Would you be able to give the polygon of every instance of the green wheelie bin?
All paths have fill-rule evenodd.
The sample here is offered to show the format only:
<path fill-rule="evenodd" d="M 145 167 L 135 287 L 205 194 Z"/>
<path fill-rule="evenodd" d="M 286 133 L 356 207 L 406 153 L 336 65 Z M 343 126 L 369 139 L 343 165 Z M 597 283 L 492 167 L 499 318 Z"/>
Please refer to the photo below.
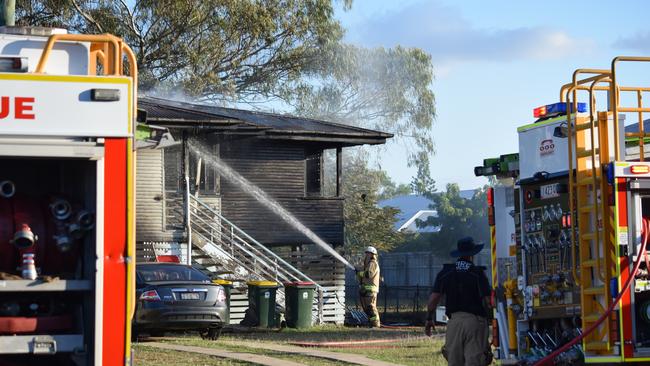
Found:
<path fill-rule="evenodd" d="M 216 279 L 212 282 L 221 285 L 224 289 L 226 297 L 227 309 L 226 315 L 226 319 L 224 319 L 224 324 L 229 326 L 230 322 L 230 314 L 231 294 L 233 286 L 232 281 L 227 280 L 223 279 Z"/>
<path fill-rule="evenodd" d="M 285 313 L 287 326 L 291 328 L 308 328 L 312 326 L 312 311 L 315 291 L 317 287 L 315 283 L 311 282 L 292 282 L 288 283 L 285 283 Z"/>
<path fill-rule="evenodd" d="M 277 322 L 276 305 L 276 292 L 279 285 L 275 282 L 271 281 L 247 281 L 248 289 L 248 294 L 249 308 L 252 308 L 259 321 L 258 327 L 274 328 L 278 326 Z"/>

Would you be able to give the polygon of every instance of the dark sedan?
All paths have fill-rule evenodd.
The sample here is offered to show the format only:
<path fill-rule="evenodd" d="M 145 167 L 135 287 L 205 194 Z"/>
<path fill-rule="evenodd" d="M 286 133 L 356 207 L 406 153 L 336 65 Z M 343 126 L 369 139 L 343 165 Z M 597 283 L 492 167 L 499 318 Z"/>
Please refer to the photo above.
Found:
<path fill-rule="evenodd" d="M 136 265 L 136 294 L 137 302 L 135 316 L 133 322 L 133 333 L 136 338 L 138 334 L 147 333 L 155 336 L 171 330 L 198 330 L 205 339 L 216 339 L 219 335 L 228 311 L 225 292 L 222 286 L 212 283 L 209 277 L 196 269 L 186 265 L 167 263 L 146 263 Z"/>

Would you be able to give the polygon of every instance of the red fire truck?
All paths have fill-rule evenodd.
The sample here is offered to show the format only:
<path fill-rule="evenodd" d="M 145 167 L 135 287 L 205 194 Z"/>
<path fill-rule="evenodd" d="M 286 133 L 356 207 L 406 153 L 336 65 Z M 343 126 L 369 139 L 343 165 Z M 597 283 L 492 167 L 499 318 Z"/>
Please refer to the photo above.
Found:
<path fill-rule="evenodd" d="M 610 69 L 578 69 L 573 74 L 572 81 L 560 88 L 560 103 L 545 105 L 534 110 L 535 122 L 518 128 L 519 150 L 516 159 L 507 155 L 487 160 L 475 170 L 476 175 L 492 175 L 516 178 L 506 186 L 497 186 L 489 195 L 492 254 L 493 285 L 496 302 L 494 343 L 500 364 L 550 365 L 609 364 L 650 364 L 650 254 L 647 247 L 650 236 L 650 178 L 648 119 L 643 119 L 650 111 L 643 103 L 643 97 L 650 92 L 650 87 L 624 83 L 638 78 L 623 74 L 625 65 L 631 68 L 647 65 L 650 57 L 618 57 L 612 60 Z M 516 166 L 505 165 L 510 160 L 517 160 Z M 626 117 L 634 123 L 625 124 Z"/>
<path fill-rule="evenodd" d="M 120 39 L 110 35 L 73 35 L 59 29 L 16 27 L 0 27 L 0 365 L 130 365 L 130 322 L 134 306 L 134 146 L 133 135 L 136 112 L 137 67 L 133 53 Z"/>

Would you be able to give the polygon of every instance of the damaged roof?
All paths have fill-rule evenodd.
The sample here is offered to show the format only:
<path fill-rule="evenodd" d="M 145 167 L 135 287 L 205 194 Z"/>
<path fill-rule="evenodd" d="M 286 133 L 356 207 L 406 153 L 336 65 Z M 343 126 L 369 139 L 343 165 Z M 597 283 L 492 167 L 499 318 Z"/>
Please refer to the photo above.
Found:
<path fill-rule="evenodd" d="M 146 112 L 146 123 L 156 125 L 173 128 L 193 128 L 212 129 L 216 132 L 223 131 L 256 131 L 263 138 L 330 142 L 343 145 L 382 144 L 394 135 L 388 133 L 325 121 L 280 114 L 221 107 L 209 105 L 196 104 L 149 97 L 140 97 L 138 108 Z"/>

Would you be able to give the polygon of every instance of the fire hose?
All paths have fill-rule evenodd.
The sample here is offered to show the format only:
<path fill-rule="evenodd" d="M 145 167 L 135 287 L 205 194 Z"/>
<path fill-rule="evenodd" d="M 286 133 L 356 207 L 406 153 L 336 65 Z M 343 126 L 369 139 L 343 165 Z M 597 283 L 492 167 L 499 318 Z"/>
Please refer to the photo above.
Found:
<path fill-rule="evenodd" d="M 551 364 L 550 362 L 576 344 L 581 341 L 590 334 L 607 319 L 624 294 L 628 289 L 638 270 L 642 261 L 647 257 L 646 246 L 650 232 L 650 219 L 644 218 L 642 220 L 642 240 L 640 249 L 632 272 L 624 284 L 623 287 L 615 299 L 605 312 L 599 317 L 597 321 L 577 337 L 535 363 L 534 366 L 542 366 Z"/>

